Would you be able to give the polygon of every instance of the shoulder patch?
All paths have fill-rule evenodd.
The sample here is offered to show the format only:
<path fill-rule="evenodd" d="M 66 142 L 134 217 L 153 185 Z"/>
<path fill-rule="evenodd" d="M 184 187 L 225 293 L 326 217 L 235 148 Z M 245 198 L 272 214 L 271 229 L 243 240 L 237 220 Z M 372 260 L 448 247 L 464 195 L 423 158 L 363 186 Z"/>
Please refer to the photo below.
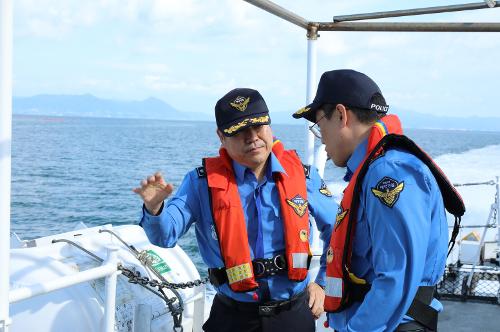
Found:
<path fill-rule="evenodd" d="M 375 188 L 371 188 L 372 193 L 385 205 L 391 208 L 393 207 L 399 198 L 400 193 L 404 190 L 404 181 L 399 182 L 389 177 L 383 177 L 377 184 Z"/>
<path fill-rule="evenodd" d="M 304 172 L 306 178 L 309 179 L 310 177 L 310 171 L 311 165 L 307 165 L 303 164 Z"/>
<path fill-rule="evenodd" d="M 337 229 L 338 225 L 339 226 L 346 216 L 349 210 L 350 209 L 343 209 L 341 204 L 340 203 L 337 212 L 336 218 L 334 226 L 334 229 Z"/>
<path fill-rule="evenodd" d="M 204 167 L 202 166 L 197 168 L 196 167 L 196 171 L 199 178 L 203 178 L 206 177 L 206 172 Z"/>
<path fill-rule="evenodd" d="M 331 193 L 323 179 L 321 181 L 321 186 L 319 190 L 320 193 L 328 197 L 332 197 L 332 193 Z"/>

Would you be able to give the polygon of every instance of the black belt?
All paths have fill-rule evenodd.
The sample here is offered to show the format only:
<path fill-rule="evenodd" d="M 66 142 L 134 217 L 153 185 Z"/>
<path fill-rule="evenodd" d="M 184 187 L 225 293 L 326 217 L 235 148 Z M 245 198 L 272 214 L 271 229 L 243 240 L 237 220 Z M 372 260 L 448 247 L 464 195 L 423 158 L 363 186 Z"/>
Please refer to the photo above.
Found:
<path fill-rule="evenodd" d="M 254 259 L 252 262 L 253 269 L 255 278 L 259 278 L 276 275 L 277 274 L 284 274 L 287 270 L 287 265 L 285 256 L 282 253 L 271 258 L 266 259 L 262 258 Z M 228 282 L 227 274 L 225 268 L 209 268 L 208 271 L 209 279 L 212 284 L 217 287 L 223 284 Z"/>
<path fill-rule="evenodd" d="M 304 291 L 296 295 L 295 295 L 288 300 L 276 301 L 272 301 L 263 303 L 253 302 L 243 302 L 237 301 L 229 297 L 222 294 L 217 294 L 215 300 L 219 300 L 221 302 L 225 305 L 234 309 L 238 311 L 247 312 L 251 312 L 257 314 L 261 316 L 272 316 L 277 314 L 282 311 L 289 310 L 297 303 L 306 299 L 308 294 L 307 291 Z"/>

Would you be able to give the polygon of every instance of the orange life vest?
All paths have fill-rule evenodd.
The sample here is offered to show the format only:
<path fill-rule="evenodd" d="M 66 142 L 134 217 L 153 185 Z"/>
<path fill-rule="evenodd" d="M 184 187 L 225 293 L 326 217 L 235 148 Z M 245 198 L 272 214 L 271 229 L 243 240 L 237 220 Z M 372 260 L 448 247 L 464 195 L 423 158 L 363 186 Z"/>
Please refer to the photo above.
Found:
<path fill-rule="evenodd" d="M 454 231 L 450 243 L 454 243 L 460 219 L 465 212 L 465 208 L 461 197 L 439 168 L 426 153 L 407 137 L 402 135 L 402 129 L 398 117 L 394 115 L 387 115 L 373 125 L 368 140 L 367 150 L 364 159 L 355 171 L 348 185 L 344 191 L 344 195 L 339 208 L 327 255 L 326 283 L 325 292 L 325 312 L 339 312 L 350 306 L 355 301 L 361 301 L 366 293 L 371 287 L 366 281 L 357 277 L 350 271 L 353 239 L 355 234 L 357 219 L 356 215 L 359 204 L 359 195 L 363 178 L 366 173 L 371 162 L 389 148 L 396 148 L 405 150 L 413 154 L 428 166 L 436 179 L 441 191 L 446 209 L 456 217 Z"/>
<path fill-rule="evenodd" d="M 212 214 L 219 243 L 222 258 L 224 262 L 230 288 L 236 292 L 247 292 L 255 289 L 259 286 L 255 279 L 250 252 L 244 213 L 240 198 L 231 160 L 226 150 L 222 148 L 219 152 L 220 156 L 203 160 L 207 178 L 212 208 Z M 303 165 L 294 151 L 285 151 L 281 142 L 275 141 L 272 150 L 287 174 L 274 173 L 274 177 L 279 194 L 285 241 L 285 252 L 288 269 L 288 279 L 295 281 L 301 281 L 306 278 L 311 255 L 309 244 L 309 219 L 306 183 Z M 256 222 L 252 219 L 247 222 Z"/>

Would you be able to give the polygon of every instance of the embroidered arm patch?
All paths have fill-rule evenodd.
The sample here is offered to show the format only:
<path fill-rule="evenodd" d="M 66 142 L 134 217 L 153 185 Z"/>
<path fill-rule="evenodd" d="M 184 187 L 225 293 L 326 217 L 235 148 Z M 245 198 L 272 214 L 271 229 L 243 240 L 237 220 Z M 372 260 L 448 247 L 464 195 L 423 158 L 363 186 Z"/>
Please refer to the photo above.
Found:
<path fill-rule="evenodd" d="M 391 208 L 393 207 L 399 198 L 400 193 L 404 190 L 404 181 L 399 182 L 389 177 L 383 177 L 377 184 L 375 188 L 371 188 L 372 193 L 385 205 Z"/>
<path fill-rule="evenodd" d="M 345 218 L 349 210 L 349 209 L 344 210 L 342 207 L 342 205 L 339 205 L 337 212 L 336 219 L 334 226 L 334 229 L 336 229 L 341 223 Z"/>
<path fill-rule="evenodd" d="M 328 197 L 332 197 L 332 194 L 324 181 L 325 180 L 321 180 L 321 186 L 319 190 L 320 193 Z"/>
<path fill-rule="evenodd" d="M 290 200 L 286 199 L 287 204 L 292 207 L 295 213 L 300 217 L 302 217 L 305 213 L 308 205 L 308 201 L 303 198 L 298 194 Z"/>

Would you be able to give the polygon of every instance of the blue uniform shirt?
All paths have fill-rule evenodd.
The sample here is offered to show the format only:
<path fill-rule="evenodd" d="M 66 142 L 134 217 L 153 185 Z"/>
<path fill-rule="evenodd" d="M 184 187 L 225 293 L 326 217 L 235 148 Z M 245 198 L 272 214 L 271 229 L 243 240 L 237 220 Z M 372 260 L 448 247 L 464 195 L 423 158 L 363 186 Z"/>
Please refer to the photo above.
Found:
<path fill-rule="evenodd" d="M 142 225 L 151 243 L 163 247 L 173 247 L 181 236 L 194 224 L 200 253 L 207 266 L 211 268 L 219 268 L 224 266 L 213 222 L 206 178 L 200 178 L 195 169 L 186 175 L 176 193 L 165 205 L 159 216 L 152 216 L 143 209 Z M 247 226 L 250 248 L 252 259 L 260 257 L 269 258 L 285 251 L 284 230 L 280 214 L 279 194 L 272 175 L 276 172 L 285 172 L 277 158 L 271 152 L 264 179 L 259 183 L 251 170 L 233 161 L 233 167 Z M 320 192 L 324 183 L 315 169 L 311 166 L 310 176 L 306 180 L 309 212 L 314 216 L 321 238 L 327 247 L 329 243 L 337 207 L 333 199 Z M 257 279 L 260 286 L 258 290 L 245 293 L 234 293 L 226 283 L 216 290 L 238 301 L 254 302 L 253 294 L 257 292 L 259 300 L 283 300 L 304 290 L 308 284 L 309 278 L 301 282 L 290 281 L 287 274 Z M 320 259 L 321 267 L 315 282 L 323 286 L 325 273 L 325 254 Z M 311 227 L 311 236 L 315 229 Z"/>
<path fill-rule="evenodd" d="M 405 315 L 420 285 L 435 285 L 443 274 L 447 255 L 448 228 L 442 196 L 436 181 L 428 167 L 416 157 L 409 153 L 397 150 L 389 150 L 371 164 L 362 183 L 360 198 L 361 203 L 358 210 L 356 232 L 353 244 L 352 271 L 355 275 L 368 281 L 372 285 L 363 302 L 358 302 L 340 313 L 328 314 L 329 325 L 337 331 L 361 331 L 365 332 L 386 331 L 394 331 L 399 324 L 410 320 Z M 367 147 L 366 140 L 355 149 L 347 164 L 351 174 L 360 164 L 364 158 Z M 403 189 L 392 198 L 375 195 L 378 191 L 392 190 L 398 186 Z M 442 306 L 435 298 L 431 304 L 437 311 L 442 311 Z"/>

